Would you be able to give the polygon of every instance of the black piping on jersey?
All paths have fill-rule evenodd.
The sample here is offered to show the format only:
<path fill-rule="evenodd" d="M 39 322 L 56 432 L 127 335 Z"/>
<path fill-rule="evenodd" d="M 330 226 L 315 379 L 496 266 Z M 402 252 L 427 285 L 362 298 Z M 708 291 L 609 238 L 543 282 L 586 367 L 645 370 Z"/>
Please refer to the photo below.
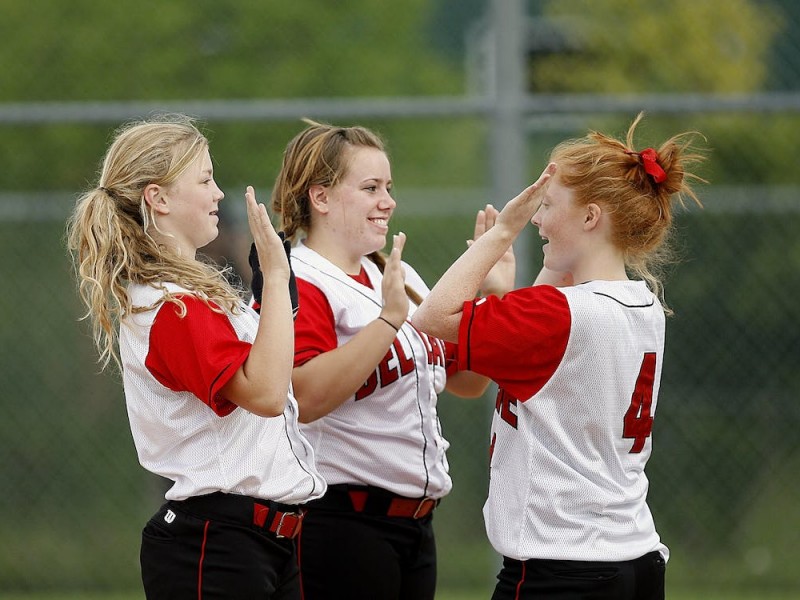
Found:
<path fill-rule="evenodd" d="M 217 382 L 227 371 L 231 366 L 229 363 L 212 381 L 208 392 L 209 402 L 209 408 L 211 408 L 211 404 L 214 402 L 214 398 L 212 397 L 211 393 L 215 386 Z"/>
<path fill-rule="evenodd" d="M 408 336 L 401 326 L 398 330 L 398 335 L 402 332 L 404 337 L 408 344 L 411 351 L 415 366 L 414 370 L 417 406 L 420 417 L 420 427 L 423 440 L 422 457 L 425 474 L 425 483 L 423 496 L 427 497 L 427 492 L 430 478 L 426 455 L 428 442 L 424 429 L 424 416 L 421 405 L 420 392 L 420 385 L 418 369 L 416 368 L 417 362 L 413 346 Z M 353 285 L 348 281 L 340 279 L 332 274 L 322 270 L 307 261 L 294 255 L 290 258 L 303 264 L 339 284 L 345 285 L 353 291 L 361 295 L 366 299 L 372 302 L 381 309 L 382 307 L 380 304 L 367 294 Z M 350 277 L 345 273 L 348 278 Z"/>
<path fill-rule="evenodd" d="M 596 295 L 606 297 L 616 302 L 622 306 L 626 308 L 648 308 L 654 305 L 655 301 L 653 300 L 646 304 L 640 304 L 632 305 L 626 304 L 622 302 L 616 298 L 608 294 L 599 292 L 591 292 Z"/>
<path fill-rule="evenodd" d="M 316 477 L 306 469 L 302 461 L 297 454 L 294 449 L 292 442 L 291 436 L 289 433 L 288 421 L 286 418 L 285 414 L 283 414 L 284 424 L 284 428 L 286 436 L 288 442 L 292 453 L 296 460 L 299 467 L 310 476 L 312 483 L 312 488 L 309 494 L 313 494 L 316 488 Z"/>
<path fill-rule="evenodd" d="M 402 326 L 398 331 L 398 335 L 401 331 L 409 346 L 415 365 L 414 371 L 418 413 L 420 417 L 420 430 L 423 440 L 422 457 L 425 476 L 425 483 L 422 496 L 427 497 L 429 482 L 429 472 L 427 464 L 427 447 L 428 443 L 424 428 L 424 414 L 421 407 L 419 373 L 416 367 L 417 363 L 413 345 L 406 331 L 402 330 Z M 423 340 L 423 345 L 426 343 Z"/>
<path fill-rule="evenodd" d="M 475 305 L 473 300 L 473 307 L 470 313 L 470 317 L 468 326 L 467 330 L 466 349 L 467 358 L 466 363 L 466 370 L 471 370 L 471 337 L 472 325 L 474 320 L 475 310 Z"/>
<path fill-rule="evenodd" d="M 288 422 L 284 413 L 283 415 L 285 432 L 292 454 L 297 462 L 298 466 L 311 478 L 312 484 L 312 490 L 308 493 L 313 494 L 316 488 L 316 477 L 306 469 L 302 461 L 296 453 L 293 447 L 291 436 L 288 429 Z M 227 368 L 215 378 L 214 383 L 222 376 L 227 369 Z M 239 406 L 240 410 L 246 410 L 240 407 Z M 213 388 L 213 382 L 212 384 L 212 390 Z"/>

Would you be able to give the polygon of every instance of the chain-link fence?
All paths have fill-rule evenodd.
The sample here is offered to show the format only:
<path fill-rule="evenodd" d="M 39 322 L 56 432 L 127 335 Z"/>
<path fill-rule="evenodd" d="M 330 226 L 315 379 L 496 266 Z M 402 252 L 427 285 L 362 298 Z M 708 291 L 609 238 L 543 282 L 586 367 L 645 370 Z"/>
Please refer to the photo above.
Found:
<path fill-rule="evenodd" d="M 709 158 L 702 174 L 711 182 L 698 190 L 705 206 L 678 214 L 677 242 L 683 258 L 666 279 L 667 301 L 676 314 L 668 320 L 666 357 L 649 473 L 650 502 L 660 534 L 672 551 L 667 580 L 671 589 L 752 591 L 755 599 L 774 591 L 800 595 L 800 578 L 793 564 L 800 538 L 800 436 L 800 371 L 795 367 L 800 346 L 800 174 L 796 165 L 800 141 L 800 12 L 794 2 L 730 0 L 654 4 L 642 1 L 550 2 L 414 0 L 397 9 L 373 0 L 338 3 L 302 1 L 280 6 L 227 2 L 118 3 L 3 0 L 4 69 L 0 76 L 0 246 L 4 287 L 0 352 L 4 415 L 0 423 L 0 596 L 13 592 L 138 590 L 138 533 L 163 496 L 165 484 L 137 465 L 118 375 L 99 374 L 63 243 L 64 221 L 78 191 L 90 182 L 110 134 L 118 122 L 155 110 L 178 110 L 200 116 L 210 135 L 217 179 L 224 191 L 222 235 L 208 253 L 234 264 L 247 282 L 244 257 L 248 244 L 241 191 L 250 183 L 266 198 L 286 141 L 302 127 L 299 116 L 373 127 L 389 141 L 398 205 L 391 227 L 409 234 L 404 256 L 431 285 L 465 246 L 476 210 L 489 201 L 499 204 L 540 170 L 553 144 L 595 128 L 620 135 L 641 108 L 649 113 L 639 131 L 643 148 L 679 131 L 696 130 L 705 135 Z M 498 562 L 484 535 L 481 508 L 486 489 L 488 430 L 492 399 L 475 401 L 443 397 L 441 413 L 455 488 L 436 513 L 441 590 L 490 590 Z M 521 72 L 507 73 L 507 10 L 517 10 Z M 525 238 L 517 251 L 523 281 L 541 264 L 541 252 Z"/>

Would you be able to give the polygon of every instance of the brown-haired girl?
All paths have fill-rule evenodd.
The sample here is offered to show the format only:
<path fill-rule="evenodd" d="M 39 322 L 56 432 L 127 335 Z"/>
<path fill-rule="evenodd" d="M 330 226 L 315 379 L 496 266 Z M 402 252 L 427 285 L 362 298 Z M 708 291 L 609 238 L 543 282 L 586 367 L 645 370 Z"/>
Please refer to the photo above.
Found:
<path fill-rule="evenodd" d="M 450 267 L 411 318 L 418 329 L 458 343 L 458 366 L 491 377 L 499 386 L 491 437 L 490 487 L 484 513 L 489 540 L 504 559 L 493 599 L 537 598 L 663 599 L 667 548 L 661 542 L 646 502 L 648 480 L 643 471 L 651 452 L 653 419 L 656 409 L 663 360 L 665 317 L 657 275 L 673 220 L 673 201 L 686 197 L 700 203 L 691 188 L 689 166 L 700 158 L 690 147 L 687 134 L 676 135 L 656 149 L 635 150 L 632 137 L 642 114 L 631 124 L 625 142 L 597 132 L 557 145 L 541 178 L 499 211 L 489 210 L 489 229 Z M 544 239 L 544 267 L 535 285 L 497 297 L 474 300 L 480 281 L 530 220 Z"/>
<path fill-rule="evenodd" d="M 382 140 L 364 127 L 339 127 L 312 122 L 288 144 L 273 192 L 273 210 L 281 215 L 283 229 L 296 243 L 290 256 L 299 294 L 299 310 L 295 325 L 295 366 L 292 378 L 304 432 L 316 450 L 319 469 L 329 484 L 327 495 L 309 505 L 300 542 L 300 565 L 303 588 L 306 599 L 433 599 L 436 580 L 436 554 L 432 521 L 434 508 L 452 487 L 445 452 L 449 445 L 442 434 L 436 407 L 438 394 L 446 389 L 462 396 L 480 396 L 487 387 L 488 378 L 454 368 L 455 346 L 419 332 L 407 319 L 429 289 L 417 273 L 400 259 L 405 235 L 397 234 L 388 261 L 382 253 L 396 203 L 392 195 L 392 170 Z M 513 267 L 509 283 L 507 276 L 489 278 L 487 292 L 503 293 L 513 286 Z M 476 236 L 482 232 L 482 219 L 476 227 Z"/>

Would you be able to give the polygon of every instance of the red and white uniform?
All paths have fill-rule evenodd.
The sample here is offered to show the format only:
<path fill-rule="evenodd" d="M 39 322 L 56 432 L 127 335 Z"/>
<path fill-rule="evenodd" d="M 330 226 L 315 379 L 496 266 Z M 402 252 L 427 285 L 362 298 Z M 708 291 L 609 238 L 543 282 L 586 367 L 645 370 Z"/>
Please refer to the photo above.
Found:
<path fill-rule="evenodd" d="M 450 444 L 443 437 L 437 413 L 437 396 L 445 387 L 447 361 L 454 370 L 455 347 L 420 332 L 407 320 L 402 325 L 386 356 L 357 393 L 327 415 L 300 428 L 315 448 L 318 467 L 328 484 L 355 484 L 376 486 L 402 496 L 441 498 L 449 492 L 452 486 L 445 452 Z M 381 288 L 382 274 L 369 258 L 362 258 L 362 275 L 358 278 L 352 277 L 300 242 L 291 253 L 292 267 L 298 281 L 300 309 L 295 324 L 295 365 L 299 366 L 315 356 L 343 345 L 380 314 L 382 305 Z M 417 273 L 403 262 L 407 284 L 424 298 L 429 290 Z"/>
<path fill-rule="evenodd" d="M 171 293 L 181 293 L 187 308 L 186 317 L 179 318 L 176 304 L 164 303 L 157 309 L 131 315 L 123 320 L 120 330 L 120 348 L 125 396 L 131 429 L 140 462 L 145 469 L 175 482 L 165 495 L 169 501 L 220 491 L 295 505 L 322 496 L 327 486 L 315 468 L 313 449 L 299 432 L 296 402 L 290 390 L 283 415 L 271 418 L 254 415 L 223 398 L 219 392 L 248 357 L 258 326 L 258 315 L 243 303 L 240 314 L 216 313 L 189 291 L 172 284 L 163 284 Z M 149 286 L 131 285 L 128 290 L 134 306 L 150 306 L 161 298 L 163 291 Z"/>
<path fill-rule="evenodd" d="M 489 495 L 484 510 L 488 538 L 499 553 L 518 560 L 551 559 L 586 561 L 621 561 L 634 559 L 657 549 L 668 559 L 668 549 L 660 542 L 646 499 L 648 480 L 643 470 L 651 452 L 651 427 L 656 408 L 662 365 L 665 324 L 664 309 L 642 281 L 595 281 L 571 287 L 536 286 L 511 292 L 502 298 L 490 297 L 465 303 L 459 332 L 458 365 L 493 378 L 499 387 L 492 427 Z"/>

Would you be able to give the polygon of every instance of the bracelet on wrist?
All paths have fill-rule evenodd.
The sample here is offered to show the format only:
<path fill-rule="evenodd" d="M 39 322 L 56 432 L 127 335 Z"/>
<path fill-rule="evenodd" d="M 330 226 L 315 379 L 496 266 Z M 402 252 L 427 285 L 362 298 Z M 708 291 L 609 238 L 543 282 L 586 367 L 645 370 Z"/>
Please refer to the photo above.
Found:
<path fill-rule="evenodd" d="M 379 316 L 376 318 L 386 323 L 391 327 L 397 332 L 399 332 L 399 328 L 397 327 L 388 320 L 381 316 Z"/>

